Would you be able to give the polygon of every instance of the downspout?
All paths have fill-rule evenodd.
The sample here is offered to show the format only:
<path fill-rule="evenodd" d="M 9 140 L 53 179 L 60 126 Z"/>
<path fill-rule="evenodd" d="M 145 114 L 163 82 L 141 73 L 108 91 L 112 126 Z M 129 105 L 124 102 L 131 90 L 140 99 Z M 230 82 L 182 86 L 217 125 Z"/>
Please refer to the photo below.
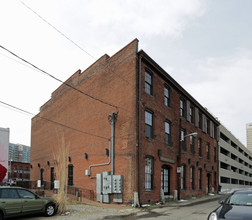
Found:
<path fill-rule="evenodd" d="M 111 144 L 112 146 L 111 141 L 110 139 L 109 150 L 109 161 L 107 163 L 99 164 L 90 165 L 89 168 L 89 173 L 90 171 L 89 176 L 89 178 L 92 179 L 96 178 L 96 176 L 91 176 L 91 169 L 92 167 L 105 166 L 110 164 L 111 162 L 111 152 L 110 154 L 111 150 Z"/>
<path fill-rule="evenodd" d="M 114 173 L 114 151 L 115 129 L 115 123 L 117 119 L 118 113 L 117 111 L 117 113 L 113 113 L 108 116 L 108 119 L 111 125 L 111 135 L 109 149 L 109 161 L 107 163 L 91 165 L 89 167 L 89 178 L 94 179 L 92 178 L 96 178 L 95 176 L 91 176 L 91 169 L 92 167 L 105 166 L 110 164 L 111 162 L 111 175 L 115 174 Z"/>
<path fill-rule="evenodd" d="M 141 177 L 140 173 L 141 167 L 141 109 L 142 105 L 141 94 L 141 61 L 142 57 L 140 55 L 139 58 L 139 64 L 138 77 L 139 83 L 138 90 L 139 94 L 138 95 L 138 199 L 140 204 L 141 202 L 140 198 L 141 192 Z"/>

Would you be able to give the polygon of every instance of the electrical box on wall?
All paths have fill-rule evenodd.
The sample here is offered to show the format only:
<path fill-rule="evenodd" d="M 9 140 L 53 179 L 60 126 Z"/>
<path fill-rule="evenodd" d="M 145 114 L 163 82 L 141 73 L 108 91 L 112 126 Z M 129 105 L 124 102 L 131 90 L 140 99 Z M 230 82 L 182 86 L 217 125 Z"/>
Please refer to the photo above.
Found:
<path fill-rule="evenodd" d="M 96 187 L 97 197 L 97 201 L 100 201 L 101 200 L 102 190 L 102 174 L 96 174 Z"/>
<path fill-rule="evenodd" d="M 113 175 L 112 178 L 112 190 L 113 188 L 112 192 L 115 193 L 122 193 L 123 189 L 122 191 L 123 187 L 123 176 L 121 175 Z"/>
<path fill-rule="evenodd" d="M 123 201 L 122 197 L 123 189 L 123 176 L 121 175 L 110 175 L 110 171 L 106 171 L 101 174 L 96 174 L 96 183 L 97 201 L 98 201 L 106 203 L 110 203 L 109 194 L 114 194 L 113 198 L 113 202 L 122 203 Z"/>
<path fill-rule="evenodd" d="M 110 172 L 103 172 L 103 176 L 102 180 L 103 184 L 103 194 L 111 194 L 112 192 L 112 176 L 108 174 L 110 174 Z"/>
<path fill-rule="evenodd" d="M 88 169 L 85 170 L 85 175 L 91 176 L 90 175 L 90 170 Z"/>

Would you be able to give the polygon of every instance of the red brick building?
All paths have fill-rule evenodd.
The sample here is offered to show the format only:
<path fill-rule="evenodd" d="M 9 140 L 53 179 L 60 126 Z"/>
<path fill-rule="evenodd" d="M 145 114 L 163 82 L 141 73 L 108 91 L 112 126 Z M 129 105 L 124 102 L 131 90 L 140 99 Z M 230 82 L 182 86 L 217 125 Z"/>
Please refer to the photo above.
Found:
<path fill-rule="evenodd" d="M 15 181 L 29 181 L 30 179 L 30 163 L 17 162 L 11 161 L 10 164 L 10 168 L 11 172 L 9 172 L 9 179 Z"/>
<path fill-rule="evenodd" d="M 104 55 L 92 65 L 83 72 L 79 70 L 75 73 L 63 84 L 52 93 L 51 99 L 40 108 L 40 113 L 32 119 L 31 148 L 31 179 L 36 180 L 42 178 L 48 182 L 58 178 L 55 166 L 61 162 L 58 158 L 62 146 L 67 147 L 68 185 L 94 190 L 98 197 L 102 194 L 109 194 L 110 198 L 118 196 L 114 184 L 107 186 L 107 181 L 122 181 L 122 202 L 133 201 L 135 193 L 141 203 L 160 201 L 160 194 L 164 194 L 166 198 L 183 198 L 200 195 L 210 191 L 216 191 L 218 187 L 217 134 L 218 121 L 187 92 L 153 60 L 143 51 L 138 51 L 138 40 L 136 39 L 111 57 Z M 99 186 L 99 178 L 103 178 L 101 193 Z M 105 171 L 112 171 L 109 173 L 99 176 Z M 196 137 L 189 134 L 197 132 Z M 110 123 L 113 118 L 114 123 Z"/>

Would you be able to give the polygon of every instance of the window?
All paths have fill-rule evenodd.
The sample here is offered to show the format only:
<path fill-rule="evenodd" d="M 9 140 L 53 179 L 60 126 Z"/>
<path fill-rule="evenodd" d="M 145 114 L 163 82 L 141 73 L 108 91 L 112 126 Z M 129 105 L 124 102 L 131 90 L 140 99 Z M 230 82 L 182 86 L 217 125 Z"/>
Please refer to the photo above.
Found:
<path fill-rule="evenodd" d="M 180 116 L 183 117 L 185 116 L 185 101 L 182 99 L 180 99 Z"/>
<path fill-rule="evenodd" d="M 161 170 L 161 187 L 164 191 L 165 196 L 166 195 L 169 195 L 170 193 L 170 168 L 166 166 L 163 166 Z"/>
<path fill-rule="evenodd" d="M 213 127 L 212 132 L 213 132 L 212 136 L 216 139 L 216 126 L 214 124 Z"/>
<path fill-rule="evenodd" d="M 194 137 L 192 136 L 190 136 L 190 151 L 193 155 L 195 152 L 194 141 Z"/>
<path fill-rule="evenodd" d="M 207 159 L 210 160 L 210 145 L 211 144 L 207 143 L 206 148 Z"/>
<path fill-rule="evenodd" d="M 169 88 L 165 86 L 164 89 L 164 102 L 165 106 L 168 106 L 166 107 L 170 106 L 170 89 Z"/>
<path fill-rule="evenodd" d="M 190 189 L 193 190 L 194 190 L 194 185 L 195 187 L 194 180 L 194 175 L 195 177 L 194 171 L 194 167 L 190 167 Z"/>
<path fill-rule="evenodd" d="M 201 190 L 202 188 L 202 169 L 198 169 L 198 189 Z"/>
<path fill-rule="evenodd" d="M 145 136 L 148 138 L 153 138 L 153 114 L 149 111 L 146 110 L 145 113 Z"/>
<path fill-rule="evenodd" d="M 214 162 L 217 162 L 217 149 L 218 148 L 214 147 Z"/>
<path fill-rule="evenodd" d="M 186 144 L 184 136 L 185 138 L 185 130 L 181 130 L 181 135 L 180 136 L 181 140 L 180 138 L 181 145 L 181 149 L 182 151 L 186 151 Z"/>
<path fill-rule="evenodd" d="M 165 121 L 165 144 L 167 145 L 171 145 L 171 123 L 167 121 Z"/>
<path fill-rule="evenodd" d="M 35 195 L 31 192 L 26 190 L 21 189 L 17 189 L 18 191 L 18 193 L 21 198 L 30 199 L 35 199 Z"/>
<path fill-rule="evenodd" d="M 44 183 L 44 170 L 43 167 L 40 171 L 40 175 L 41 185 L 45 184 Z"/>
<path fill-rule="evenodd" d="M 198 151 L 199 157 L 202 157 L 202 141 L 199 137 L 198 142 Z"/>
<path fill-rule="evenodd" d="M 194 123 L 194 110 L 192 106 L 190 106 L 189 113 L 189 119 L 191 123 Z"/>
<path fill-rule="evenodd" d="M 153 95 L 153 89 L 152 76 L 149 72 L 145 71 L 145 92 L 150 95 Z"/>
<path fill-rule="evenodd" d="M 146 157 L 145 160 L 145 190 L 152 190 L 153 188 L 153 158 L 151 157 Z"/>
<path fill-rule="evenodd" d="M 4 188 L 0 190 L 0 198 L 19 198 L 19 197 L 17 193 L 16 189 L 8 189 Z"/>
<path fill-rule="evenodd" d="M 218 173 L 214 172 L 214 186 L 216 189 L 217 185 L 217 174 Z"/>
<path fill-rule="evenodd" d="M 199 128 L 202 129 L 202 115 L 199 111 L 198 118 Z"/>
<path fill-rule="evenodd" d="M 186 189 L 186 167 L 187 166 L 183 165 L 181 167 L 181 189 L 184 190 Z"/>
<path fill-rule="evenodd" d="M 209 119 L 207 119 L 206 126 L 206 130 L 207 134 L 211 135 L 210 134 L 210 123 Z"/>
<path fill-rule="evenodd" d="M 73 165 L 68 165 L 68 184 L 69 186 L 73 186 Z"/>

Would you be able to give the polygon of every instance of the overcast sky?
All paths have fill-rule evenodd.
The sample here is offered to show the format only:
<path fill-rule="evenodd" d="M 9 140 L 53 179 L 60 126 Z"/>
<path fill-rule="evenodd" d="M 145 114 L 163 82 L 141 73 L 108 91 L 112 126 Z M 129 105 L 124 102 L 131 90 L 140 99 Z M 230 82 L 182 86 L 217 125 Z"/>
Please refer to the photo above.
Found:
<path fill-rule="evenodd" d="M 98 58 L 106 53 L 111 56 L 135 38 L 139 38 L 139 49 L 143 49 L 147 53 L 199 102 L 211 112 L 229 130 L 246 146 L 246 123 L 252 122 L 252 94 L 251 90 L 252 82 L 251 72 L 252 68 L 252 0 L 113 0 L 39 0 L 35 1 L 29 0 L 0 0 L 0 45 L 4 47 L 49 73 L 64 81 L 79 69 L 84 70 Z M 60 83 L 34 69 L 4 50 L 0 48 L 0 101 L 17 107 L 32 113 L 37 114 L 41 105 L 50 99 L 51 93 L 58 87 Z M 0 127 L 10 128 L 10 142 L 30 145 L 31 115 L 20 112 L 0 103 Z M 58 31 L 64 34 L 68 39 L 63 36 Z"/>

